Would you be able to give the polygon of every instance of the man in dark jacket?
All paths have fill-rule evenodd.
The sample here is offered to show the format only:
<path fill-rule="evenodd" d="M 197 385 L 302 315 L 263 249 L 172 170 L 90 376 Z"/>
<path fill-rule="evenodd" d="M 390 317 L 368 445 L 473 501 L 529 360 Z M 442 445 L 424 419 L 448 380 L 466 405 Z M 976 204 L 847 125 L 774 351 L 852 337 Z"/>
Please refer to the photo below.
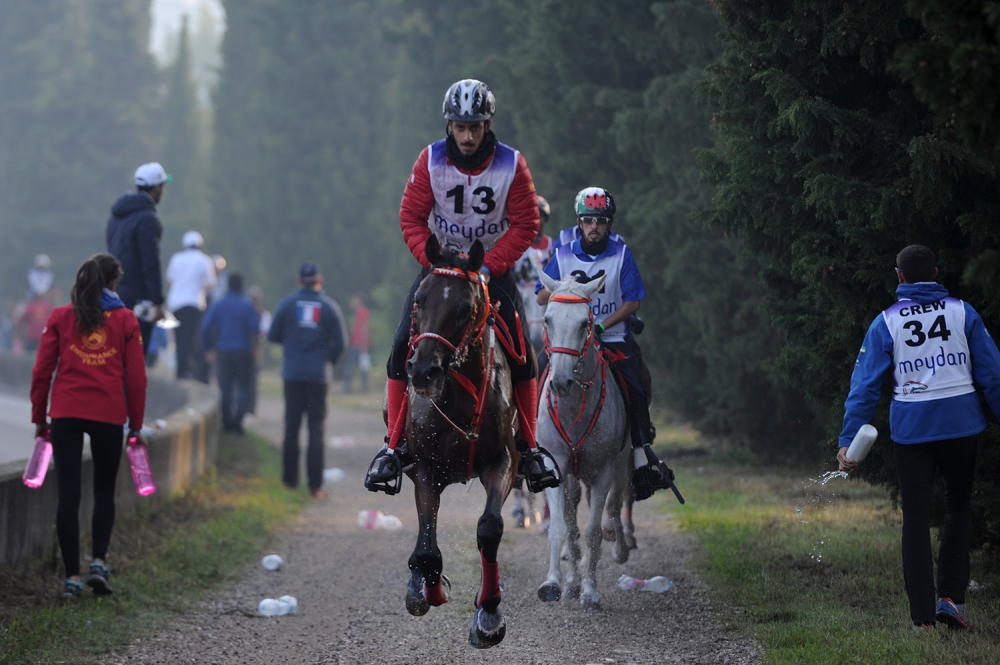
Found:
<path fill-rule="evenodd" d="M 142 164 L 136 171 L 134 178 L 137 192 L 124 194 L 113 204 L 106 231 L 107 251 L 119 261 L 124 272 L 116 291 L 126 307 L 133 310 L 142 302 L 141 307 L 136 311 L 143 341 L 144 352 L 148 351 L 154 323 L 163 317 L 164 297 L 161 278 L 160 245 L 162 226 L 156 212 L 156 205 L 160 202 L 165 184 L 172 179 L 158 162 Z"/>
<path fill-rule="evenodd" d="M 290 488 L 297 488 L 299 467 L 298 435 L 303 413 L 307 414 L 309 437 L 306 459 L 309 491 L 313 497 L 322 498 L 328 495 L 322 490 L 324 459 L 324 445 L 323 441 L 327 388 L 326 362 L 335 363 L 343 352 L 346 334 L 343 315 L 338 305 L 322 292 L 323 278 L 316 264 L 308 262 L 301 266 L 298 281 L 301 288 L 285 297 L 277 306 L 268 335 L 269 340 L 283 345 L 282 375 L 284 382 L 285 410 L 285 427 L 283 443 L 283 482 Z"/>
<path fill-rule="evenodd" d="M 243 279 L 240 273 L 231 273 L 228 279 L 228 289 L 224 297 L 211 305 L 200 326 L 201 346 L 210 362 L 214 362 L 221 395 L 223 424 L 224 431 L 243 433 L 242 419 L 251 409 L 255 364 L 254 355 L 258 341 L 259 329 L 259 317 L 251 300 L 243 294 Z"/>

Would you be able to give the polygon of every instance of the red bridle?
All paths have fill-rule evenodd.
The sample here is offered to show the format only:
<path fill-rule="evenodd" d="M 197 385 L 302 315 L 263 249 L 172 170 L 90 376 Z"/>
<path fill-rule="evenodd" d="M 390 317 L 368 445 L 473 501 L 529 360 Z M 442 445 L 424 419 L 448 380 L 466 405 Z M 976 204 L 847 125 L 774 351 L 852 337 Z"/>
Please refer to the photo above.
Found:
<path fill-rule="evenodd" d="M 454 369 L 465 362 L 472 347 L 481 346 L 488 327 L 489 315 L 491 309 L 487 284 L 478 272 L 452 267 L 433 268 L 432 274 L 462 279 L 480 285 L 480 298 L 474 300 L 474 309 L 457 344 L 434 332 L 417 333 L 417 306 L 414 302 L 407 362 L 421 340 L 430 339 L 442 344 L 454 354 L 448 368 Z M 482 424 L 491 382 L 495 347 L 490 343 L 488 351 L 481 354 L 482 360 L 481 366 L 482 382 L 478 387 L 466 376 L 454 370 L 447 373 L 476 400 L 473 417 L 468 429 L 463 429 L 453 422 L 432 399 L 431 403 L 439 415 L 460 434 L 469 440 L 469 452 L 467 477 L 471 480 L 474 470 L 475 450 Z"/>
<path fill-rule="evenodd" d="M 580 408 L 574 421 L 568 428 L 564 427 L 559 416 L 558 397 L 550 387 L 546 392 L 548 412 L 551 420 L 563 440 L 570 449 L 573 457 L 573 472 L 575 476 L 578 472 L 578 454 L 584 443 L 594 429 L 601 414 L 607 391 L 607 375 L 608 359 L 602 350 L 598 350 L 595 370 L 588 381 L 576 381 L 583 389 L 583 395 L 580 401 Z M 547 325 L 544 329 L 544 343 L 546 352 L 550 354 L 559 353 L 578 357 L 580 362 L 584 359 L 595 342 L 593 316 L 589 298 L 567 294 L 558 294 L 551 297 L 548 302 L 572 304 L 584 304 L 588 306 L 588 334 L 581 349 L 565 347 L 553 347 L 549 345 Z M 587 400 L 587 390 L 592 386 L 599 369 L 601 373 L 601 393 L 597 404 L 586 430 L 574 445 L 569 433 L 579 422 L 585 412 Z M 551 372 L 551 366 L 547 371 Z"/>

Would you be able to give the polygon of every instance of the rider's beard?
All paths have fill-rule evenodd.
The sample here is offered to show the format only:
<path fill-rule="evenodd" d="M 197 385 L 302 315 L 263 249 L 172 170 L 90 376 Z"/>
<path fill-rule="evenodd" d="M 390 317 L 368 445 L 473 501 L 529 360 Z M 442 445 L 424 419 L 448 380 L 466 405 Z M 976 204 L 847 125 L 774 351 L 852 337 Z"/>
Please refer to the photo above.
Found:
<path fill-rule="evenodd" d="M 604 252 L 607 246 L 610 235 L 610 230 L 609 233 L 605 234 L 602 239 L 596 242 L 591 242 L 587 239 L 586 235 L 582 235 L 580 240 L 582 249 L 588 254 L 594 256 L 601 254 Z"/>
<path fill-rule="evenodd" d="M 495 134 L 492 130 L 487 130 L 480 145 L 474 154 L 466 156 L 462 153 L 452 133 L 448 135 L 446 143 L 446 153 L 449 160 L 458 167 L 466 169 L 476 169 L 489 157 L 493 154 L 497 142 Z"/>

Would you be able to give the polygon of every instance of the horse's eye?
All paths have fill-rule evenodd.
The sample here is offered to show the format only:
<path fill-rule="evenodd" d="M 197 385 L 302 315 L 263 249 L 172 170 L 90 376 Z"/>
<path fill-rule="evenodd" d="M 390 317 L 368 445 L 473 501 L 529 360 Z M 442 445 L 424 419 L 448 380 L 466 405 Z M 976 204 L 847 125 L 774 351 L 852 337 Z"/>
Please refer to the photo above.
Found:
<path fill-rule="evenodd" d="M 464 319 L 470 316 L 472 312 L 472 306 L 469 304 L 462 304 L 458 309 L 457 314 L 459 318 Z"/>
<path fill-rule="evenodd" d="M 580 323 L 580 328 L 581 330 L 585 330 L 589 327 L 590 323 L 587 321 L 585 321 Z"/>
<path fill-rule="evenodd" d="M 419 293 L 414 296 L 414 302 L 418 308 L 422 308 L 424 304 L 426 298 L 425 294 Z"/>

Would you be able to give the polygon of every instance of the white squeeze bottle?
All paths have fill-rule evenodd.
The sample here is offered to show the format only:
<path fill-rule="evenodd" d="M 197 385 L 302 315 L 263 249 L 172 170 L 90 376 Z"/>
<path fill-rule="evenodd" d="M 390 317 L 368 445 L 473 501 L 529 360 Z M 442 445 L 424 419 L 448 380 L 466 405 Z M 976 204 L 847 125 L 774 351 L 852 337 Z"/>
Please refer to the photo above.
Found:
<path fill-rule="evenodd" d="M 876 439 L 878 434 L 876 428 L 869 424 L 866 424 L 861 427 L 850 445 L 846 454 L 847 458 L 859 463 L 866 457 Z"/>

